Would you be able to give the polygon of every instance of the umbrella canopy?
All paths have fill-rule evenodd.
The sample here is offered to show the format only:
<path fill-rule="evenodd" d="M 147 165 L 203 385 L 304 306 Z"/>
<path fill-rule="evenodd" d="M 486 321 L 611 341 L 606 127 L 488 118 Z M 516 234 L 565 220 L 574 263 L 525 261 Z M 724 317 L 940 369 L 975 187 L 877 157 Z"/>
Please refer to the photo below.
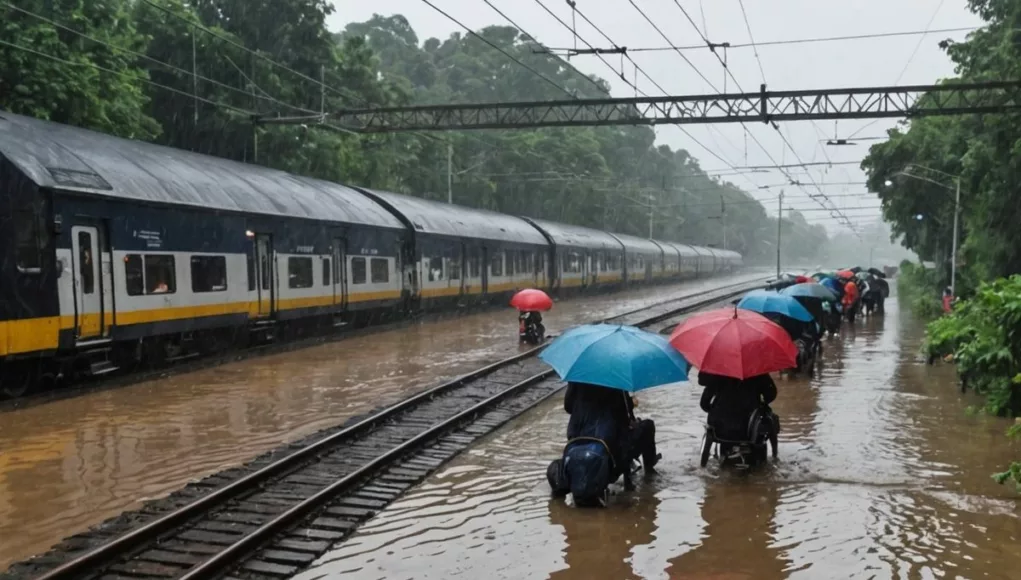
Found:
<path fill-rule="evenodd" d="M 789 368 L 796 366 L 797 348 L 784 330 L 760 314 L 746 310 L 725 308 L 691 316 L 677 327 L 670 337 L 670 343 L 701 371 L 741 379 Z"/>
<path fill-rule="evenodd" d="M 859 266 L 854 266 L 856 267 L 851 267 L 846 269 L 854 273 L 857 273 L 863 270 L 864 269 Z"/>
<path fill-rule="evenodd" d="M 868 268 L 868 272 L 879 278 L 887 278 L 886 273 L 876 268 L 872 267 Z"/>
<path fill-rule="evenodd" d="M 773 290 L 777 291 L 781 289 L 795 284 L 795 280 L 788 278 L 782 278 L 768 283 L 766 286 L 766 290 Z"/>
<path fill-rule="evenodd" d="M 860 280 L 867 280 L 873 276 L 870 273 L 865 271 L 855 273 L 855 277 Z"/>
<path fill-rule="evenodd" d="M 835 273 L 838 278 L 842 278 L 849 279 L 854 278 L 855 274 L 852 270 L 841 270 Z"/>
<path fill-rule="evenodd" d="M 553 306 L 553 301 L 544 291 L 536 289 L 526 289 L 520 291 L 513 296 L 509 304 L 521 311 L 549 311 Z"/>
<path fill-rule="evenodd" d="M 834 293 L 838 298 L 843 294 L 843 288 L 839 281 L 834 278 L 825 278 L 820 281 L 820 285 L 828 289 Z"/>
<path fill-rule="evenodd" d="M 812 281 L 812 278 L 802 275 L 800 275 L 795 278 L 795 282 L 798 284 L 804 283 Z"/>
<path fill-rule="evenodd" d="M 756 290 L 745 295 L 737 305 L 740 308 L 760 313 L 770 312 L 780 314 L 804 322 L 809 322 L 813 320 L 813 316 L 796 300 L 792 297 L 784 294 L 760 290 Z M 793 288 L 798 286 L 790 286 Z"/>
<path fill-rule="evenodd" d="M 576 327 L 560 336 L 540 354 L 540 358 L 552 366 L 563 380 L 593 384 L 631 392 L 670 383 L 686 381 L 690 365 L 662 336 L 646 332 L 631 326 L 599 324 Z"/>
<path fill-rule="evenodd" d="M 807 297 L 816 298 L 826 301 L 836 301 L 837 297 L 832 290 L 822 284 L 814 283 L 804 283 L 795 285 L 784 289 L 780 294 L 793 297 Z"/>
<path fill-rule="evenodd" d="M 812 275 L 812 279 L 813 278 L 818 281 L 827 278 L 835 278 L 837 273 L 830 271 L 820 271 Z"/>

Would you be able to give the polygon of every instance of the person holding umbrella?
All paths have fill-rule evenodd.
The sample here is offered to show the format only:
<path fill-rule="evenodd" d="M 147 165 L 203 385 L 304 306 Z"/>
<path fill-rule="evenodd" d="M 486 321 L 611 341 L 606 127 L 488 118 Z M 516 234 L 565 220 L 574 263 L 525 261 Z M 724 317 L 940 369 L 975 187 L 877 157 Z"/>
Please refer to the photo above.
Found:
<path fill-rule="evenodd" d="M 545 339 L 545 329 L 540 311 L 549 311 L 553 305 L 552 299 L 544 292 L 538 289 L 526 289 L 518 292 L 511 298 L 510 305 L 518 309 L 519 313 L 519 340 L 534 345 L 538 344 Z"/>
<path fill-rule="evenodd" d="M 785 330 L 798 349 L 797 363 L 792 371 L 796 372 L 807 370 L 810 375 L 814 369 L 815 356 L 818 350 L 821 328 L 816 322 L 812 313 L 794 297 L 786 294 L 791 288 L 796 288 L 801 285 L 787 287 L 781 294 L 762 290 L 748 292 L 737 304 L 738 308 L 760 313 Z"/>
<path fill-rule="evenodd" d="M 559 494 L 571 493 L 577 506 L 606 505 L 608 485 L 623 476 L 626 488 L 631 489 L 631 464 L 640 457 L 646 473 L 652 473 L 661 456 L 656 450 L 654 421 L 636 418 L 631 393 L 656 386 L 688 380 L 689 363 L 662 337 L 633 327 L 601 324 L 577 327 L 563 334 L 540 355 L 568 384 L 563 406 L 570 415 L 567 432 L 567 442 L 562 458 L 551 463 L 547 475 L 552 489 Z"/>
<path fill-rule="evenodd" d="M 768 373 L 792 367 L 796 364 L 797 348 L 784 330 L 759 313 L 736 308 L 716 310 L 692 316 L 674 330 L 669 341 L 686 359 L 699 368 L 699 383 L 705 387 L 700 403 L 708 415 L 705 441 L 702 450 L 701 465 L 706 467 L 713 445 L 719 445 L 723 461 L 736 460 L 746 467 L 766 459 L 765 442 L 771 443 L 774 458 L 777 454 L 777 438 L 779 431 L 779 419 L 768 406 L 776 397 L 776 387 Z"/>

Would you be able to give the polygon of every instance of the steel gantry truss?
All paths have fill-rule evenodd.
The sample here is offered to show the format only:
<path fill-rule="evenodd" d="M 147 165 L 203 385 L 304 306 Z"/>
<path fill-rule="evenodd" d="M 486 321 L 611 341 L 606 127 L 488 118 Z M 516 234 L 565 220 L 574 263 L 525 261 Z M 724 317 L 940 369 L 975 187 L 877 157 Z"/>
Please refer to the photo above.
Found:
<path fill-rule="evenodd" d="M 346 110 L 328 115 L 329 119 L 352 131 L 367 133 L 556 127 L 626 125 L 693 124 L 882 118 L 894 118 L 1003 112 L 1021 109 L 1021 81 L 788 91 L 767 91 L 764 84 L 759 92 L 709 95 L 561 100 L 554 101 L 434 105 Z M 261 118 L 263 123 L 287 123 L 301 120 L 293 118 Z"/>

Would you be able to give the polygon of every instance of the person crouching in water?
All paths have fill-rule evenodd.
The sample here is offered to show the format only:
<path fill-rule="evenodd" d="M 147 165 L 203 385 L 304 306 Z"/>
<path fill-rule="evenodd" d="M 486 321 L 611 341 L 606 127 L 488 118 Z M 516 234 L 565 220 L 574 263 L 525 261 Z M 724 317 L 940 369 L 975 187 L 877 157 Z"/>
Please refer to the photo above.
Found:
<path fill-rule="evenodd" d="M 730 446 L 726 441 L 737 442 L 746 441 L 750 438 L 749 429 L 751 414 L 764 406 L 775 429 L 779 422 L 767 406 L 777 398 L 777 388 L 770 375 L 766 374 L 751 377 L 743 380 L 705 372 L 698 372 L 698 383 L 704 387 L 700 402 L 701 409 L 708 414 L 707 423 L 714 430 L 716 438 L 720 441 L 720 456 L 726 459 L 730 453 Z"/>
<path fill-rule="evenodd" d="M 652 473 L 661 456 L 656 450 L 654 421 L 647 419 L 637 420 L 633 414 L 634 402 L 630 394 L 620 390 L 583 383 L 569 383 L 564 401 L 564 409 L 570 416 L 567 432 L 568 441 L 562 458 L 551 463 L 546 473 L 552 490 L 560 496 L 571 492 L 576 506 L 605 506 L 608 498 L 608 486 L 623 475 L 626 489 L 632 489 L 630 464 L 634 460 L 641 456 L 646 473 Z"/>

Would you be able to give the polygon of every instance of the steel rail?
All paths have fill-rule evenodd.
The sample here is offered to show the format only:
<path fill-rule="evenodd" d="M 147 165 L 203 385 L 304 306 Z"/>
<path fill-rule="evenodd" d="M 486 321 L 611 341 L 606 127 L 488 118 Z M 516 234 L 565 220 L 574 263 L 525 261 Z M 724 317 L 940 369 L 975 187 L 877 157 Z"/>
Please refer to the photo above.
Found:
<path fill-rule="evenodd" d="M 135 550 L 177 527 L 213 510 L 277 477 L 298 469 L 314 456 L 352 439 L 437 396 L 469 384 L 498 370 L 538 355 L 548 345 L 542 345 L 493 363 L 417 394 L 341 430 L 302 448 L 156 519 L 115 538 L 38 576 L 38 580 L 55 580 L 76 579 Z M 257 539 L 247 536 L 187 572 L 182 578 L 193 579 L 207 576 L 213 569 L 221 569 L 266 538 L 271 529 L 277 531 L 300 515 L 308 513 L 310 506 L 322 505 L 324 498 L 331 497 L 347 486 L 438 433 L 449 429 L 469 416 L 530 385 L 549 377 L 552 371 L 545 371 L 527 379 L 460 413 L 437 424 L 367 463 L 341 479 L 285 511 L 253 532 Z M 729 298 L 761 283 L 745 281 L 666 300 L 596 321 L 604 323 L 637 315 L 644 311 L 657 309 L 674 302 L 684 304 L 637 322 L 634 326 L 646 326 Z"/>

